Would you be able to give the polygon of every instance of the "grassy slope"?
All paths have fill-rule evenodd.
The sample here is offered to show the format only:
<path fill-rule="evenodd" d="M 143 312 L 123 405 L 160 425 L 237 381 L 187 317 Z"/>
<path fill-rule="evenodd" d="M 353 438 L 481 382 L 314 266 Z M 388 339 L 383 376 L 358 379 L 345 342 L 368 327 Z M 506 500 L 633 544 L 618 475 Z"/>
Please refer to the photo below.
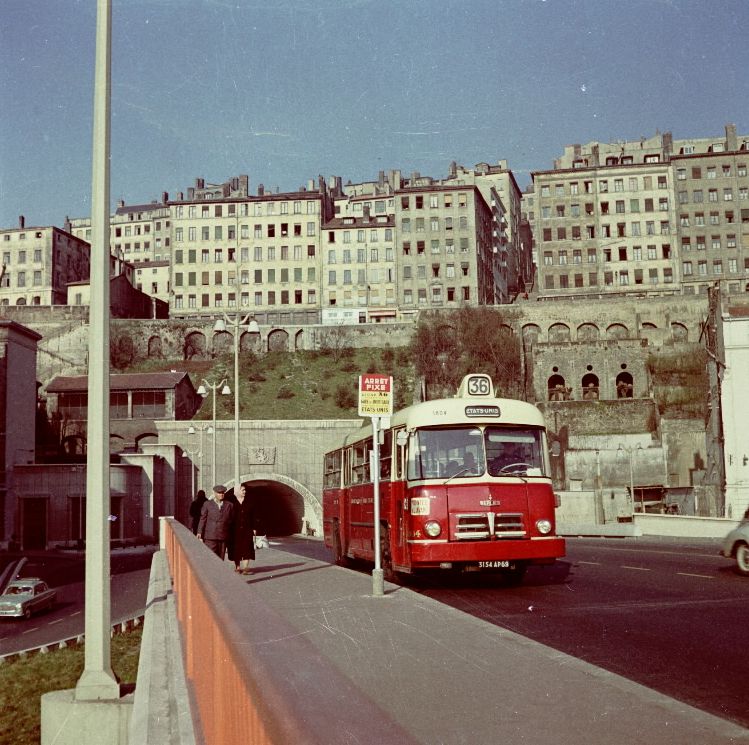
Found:
<path fill-rule="evenodd" d="M 82 645 L 21 658 L 14 658 L 0 666 L 0 745 L 27 745 L 40 742 L 41 695 L 47 692 L 74 688 L 84 668 L 84 648 Z M 142 626 L 127 633 L 114 636 L 111 643 L 111 662 L 115 674 L 122 683 L 134 683 L 136 679 L 142 632 Z"/>

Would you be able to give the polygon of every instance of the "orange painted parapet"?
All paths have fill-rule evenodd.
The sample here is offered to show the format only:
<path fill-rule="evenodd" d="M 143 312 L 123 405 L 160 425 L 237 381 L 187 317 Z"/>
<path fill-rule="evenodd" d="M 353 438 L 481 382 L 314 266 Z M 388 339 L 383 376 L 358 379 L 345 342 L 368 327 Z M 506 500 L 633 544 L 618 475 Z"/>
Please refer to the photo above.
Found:
<path fill-rule="evenodd" d="M 184 526 L 169 518 L 165 527 L 165 547 L 172 577 L 188 685 L 192 698 L 194 723 L 207 745 L 342 745 L 354 742 L 371 742 L 380 745 L 412 745 L 416 741 L 342 674 L 302 633 L 276 611 L 253 597 L 253 588 L 232 571 L 233 564 L 219 560 Z"/>

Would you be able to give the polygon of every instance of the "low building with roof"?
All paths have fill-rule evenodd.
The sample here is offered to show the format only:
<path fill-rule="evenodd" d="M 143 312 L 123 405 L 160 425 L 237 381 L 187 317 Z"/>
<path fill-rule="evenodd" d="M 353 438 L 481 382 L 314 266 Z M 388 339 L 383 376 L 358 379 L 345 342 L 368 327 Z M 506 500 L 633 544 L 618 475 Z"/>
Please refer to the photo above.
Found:
<path fill-rule="evenodd" d="M 112 453 L 127 452 L 138 452 L 142 442 L 156 442 L 158 439 L 154 422 L 158 420 L 189 420 L 201 406 L 203 399 L 196 391 L 188 374 L 182 370 L 169 372 L 110 374 L 110 449 Z M 46 387 L 48 414 L 59 423 L 61 445 L 64 452 L 70 455 L 86 452 L 86 425 L 88 418 L 88 377 L 84 376 L 56 376 Z"/>

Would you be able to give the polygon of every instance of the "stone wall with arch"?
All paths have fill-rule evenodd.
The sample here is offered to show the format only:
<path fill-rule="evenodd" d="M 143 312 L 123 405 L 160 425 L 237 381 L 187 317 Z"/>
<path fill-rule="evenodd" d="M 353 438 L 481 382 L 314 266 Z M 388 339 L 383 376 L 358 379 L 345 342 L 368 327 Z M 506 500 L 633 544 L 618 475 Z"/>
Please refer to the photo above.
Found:
<path fill-rule="evenodd" d="M 623 397 L 649 398 L 651 392 L 647 363 L 652 348 L 635 339 L 604 339 L 596 342 L 576 343 L 537 343 L 534 349 L 532 384 L 531 395 L 536 402 L 571 400 L 613 400 Z M 623 396 L 620 385 L 621 381 L 631 386 Z"/>

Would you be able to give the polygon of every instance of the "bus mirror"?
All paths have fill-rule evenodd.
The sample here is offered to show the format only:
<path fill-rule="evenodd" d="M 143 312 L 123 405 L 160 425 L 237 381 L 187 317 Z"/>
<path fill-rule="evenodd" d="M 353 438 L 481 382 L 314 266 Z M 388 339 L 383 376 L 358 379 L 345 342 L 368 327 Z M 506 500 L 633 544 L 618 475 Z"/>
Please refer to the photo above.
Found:
<path fill-rule="evenodd" d="M 405 447 L 408 441 L 408 433 L 404 430 L 400 430 L 396 437 L 396 442 L 399 447 Z"/>

